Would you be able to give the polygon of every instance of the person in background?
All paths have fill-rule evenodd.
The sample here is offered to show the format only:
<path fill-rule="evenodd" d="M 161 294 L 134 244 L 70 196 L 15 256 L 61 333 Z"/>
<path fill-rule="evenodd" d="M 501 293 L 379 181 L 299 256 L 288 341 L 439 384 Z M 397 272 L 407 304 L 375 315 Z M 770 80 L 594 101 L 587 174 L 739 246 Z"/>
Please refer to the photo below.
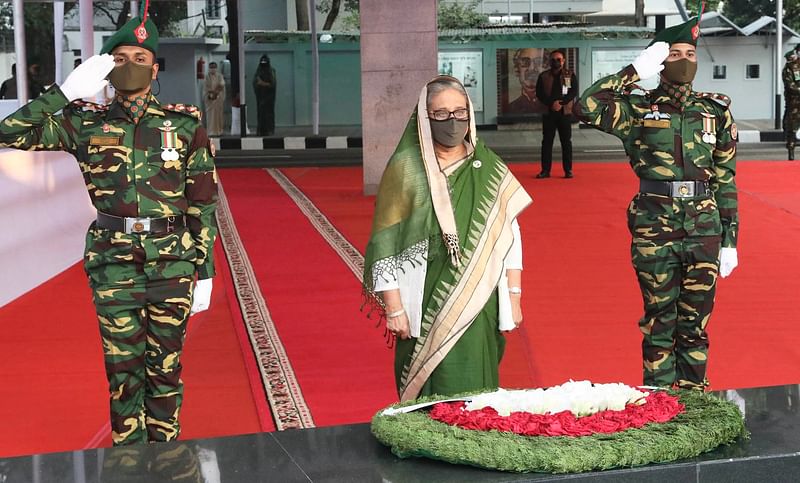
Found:
<path fill-rule="evenodd" d="M 795 160 L 795 149 L 797 138 L 797 132 L 800 127 L 800 49 L 794 49 L 786 54 L 786 63 L 782 72 L 782 78 L 784 86 L 785 106 L 783 121 L 783 127 L 788 153 L 788 160 Z"/>
<path fill-rule="evenodd" d="M 223 133 L 224 127 L 224 122 L 223 111 L 225 95 L 225 82 L 222 74 L 218 71 L 216 62 L 210 62 L 204 84 L 204 93 L 206 112 L 206 123 L 209 136 L 219 136 Z"/>
<path fill-rule="evenodd" d="M 16 64 L 12 64 L 12 76 L 4 81 L 0 87 L 0 99 L 17 99 L 17 89 L 16 68 Z"/>
<path fill-rule="evenodd" d="M 269 56 L 265 54 L 261 56 L 254 78 L 253 83 L 257 104 L 257 134 L 260 136 L 269 136 L 274 134 L 275 126 L 275 108 L 277 81 L 275 69 L 271 65 Z"/>
<path fill-rule="evenodd" d="M 573 101 L 577 94 L 577 77 L 565 65 L 565 55 L 563 50 L 556 50 L 551 52 L 549 61 L 550 69 L 543 72 L 539 75 L 536 85 L 536 95 L 539 101 L 547 107 L 547 112 L 542 116 L 543 134 L 541 150 L 541 171 L 535 178 L 549 178 L 551 169 L 553 144 L 556 132 L 558 133 L 561 146 L 562 165 L 565 178 L 572 178 L 572 113 Z"/>

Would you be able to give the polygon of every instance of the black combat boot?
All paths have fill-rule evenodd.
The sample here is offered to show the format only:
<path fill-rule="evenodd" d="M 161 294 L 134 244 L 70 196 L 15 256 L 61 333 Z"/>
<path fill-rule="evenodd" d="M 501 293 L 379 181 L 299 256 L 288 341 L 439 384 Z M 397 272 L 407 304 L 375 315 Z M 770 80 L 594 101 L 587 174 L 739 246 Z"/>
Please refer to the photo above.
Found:
<path fill-rule="evenodd" d="M 794 159 L 794 146 L 788 148 L 788 160 L 793 161 Z"/>

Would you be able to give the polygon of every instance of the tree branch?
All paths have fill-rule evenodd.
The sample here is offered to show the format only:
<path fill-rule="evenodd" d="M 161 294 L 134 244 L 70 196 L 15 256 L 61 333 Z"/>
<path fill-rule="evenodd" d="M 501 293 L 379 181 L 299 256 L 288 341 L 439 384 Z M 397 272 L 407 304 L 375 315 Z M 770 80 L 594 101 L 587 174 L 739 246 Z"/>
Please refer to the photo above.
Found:
<path fill-rule="evenodd" d="M 332 0 L 331 6 L 322 29 L 323 30 L 330 30 L 332 27 L 338 15 L 340 7 L 341 0 Z"/>

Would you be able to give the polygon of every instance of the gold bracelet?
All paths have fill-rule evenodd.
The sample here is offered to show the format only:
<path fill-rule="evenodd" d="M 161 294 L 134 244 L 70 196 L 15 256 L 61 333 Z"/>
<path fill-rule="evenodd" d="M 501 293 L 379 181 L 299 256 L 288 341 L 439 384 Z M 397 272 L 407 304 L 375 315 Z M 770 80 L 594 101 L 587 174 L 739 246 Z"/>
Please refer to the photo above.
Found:
<path fill-rule="evenodd" d="M 404 314 L 405 312 L 406 311 L 402 308 L 397 311 L 389 313 L 386 314 L 387 318 L 396 318 Z"/>

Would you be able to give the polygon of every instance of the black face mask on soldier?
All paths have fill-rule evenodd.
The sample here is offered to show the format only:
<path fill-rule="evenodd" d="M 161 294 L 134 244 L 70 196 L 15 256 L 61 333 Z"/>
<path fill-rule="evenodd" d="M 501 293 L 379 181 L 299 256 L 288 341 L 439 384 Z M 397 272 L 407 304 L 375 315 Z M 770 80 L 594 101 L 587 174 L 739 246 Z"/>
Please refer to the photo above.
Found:
<path fill-rule="evenodd" d="M 131 62 L 127 62 L 115 67 L 110 73 L 108 78 L 113 87 L 118 91 L 125 92 L 133 92 L 140 91 L 148 87 L 152 80 L 152 69 L 153 65 L 142 65 Z"/>
<path fill-rule="evenodd" d="M 456 147 L 464 141 L 470 120 L 457 120 L 453 118 L 442 121 L 430 120 L 431 129 L 431 133 L 434 141 L 439 144 L 446 147 Z"/>
<path fill-rule="evenodd" d="M 675 84 L 684 84 L 692 82 L 696 74 L 697 68 L 697 63 L 685 58 L 669 62 L 664 62 L 664 68 L 662 72 L 665 78 L 669 81 Z"/>

